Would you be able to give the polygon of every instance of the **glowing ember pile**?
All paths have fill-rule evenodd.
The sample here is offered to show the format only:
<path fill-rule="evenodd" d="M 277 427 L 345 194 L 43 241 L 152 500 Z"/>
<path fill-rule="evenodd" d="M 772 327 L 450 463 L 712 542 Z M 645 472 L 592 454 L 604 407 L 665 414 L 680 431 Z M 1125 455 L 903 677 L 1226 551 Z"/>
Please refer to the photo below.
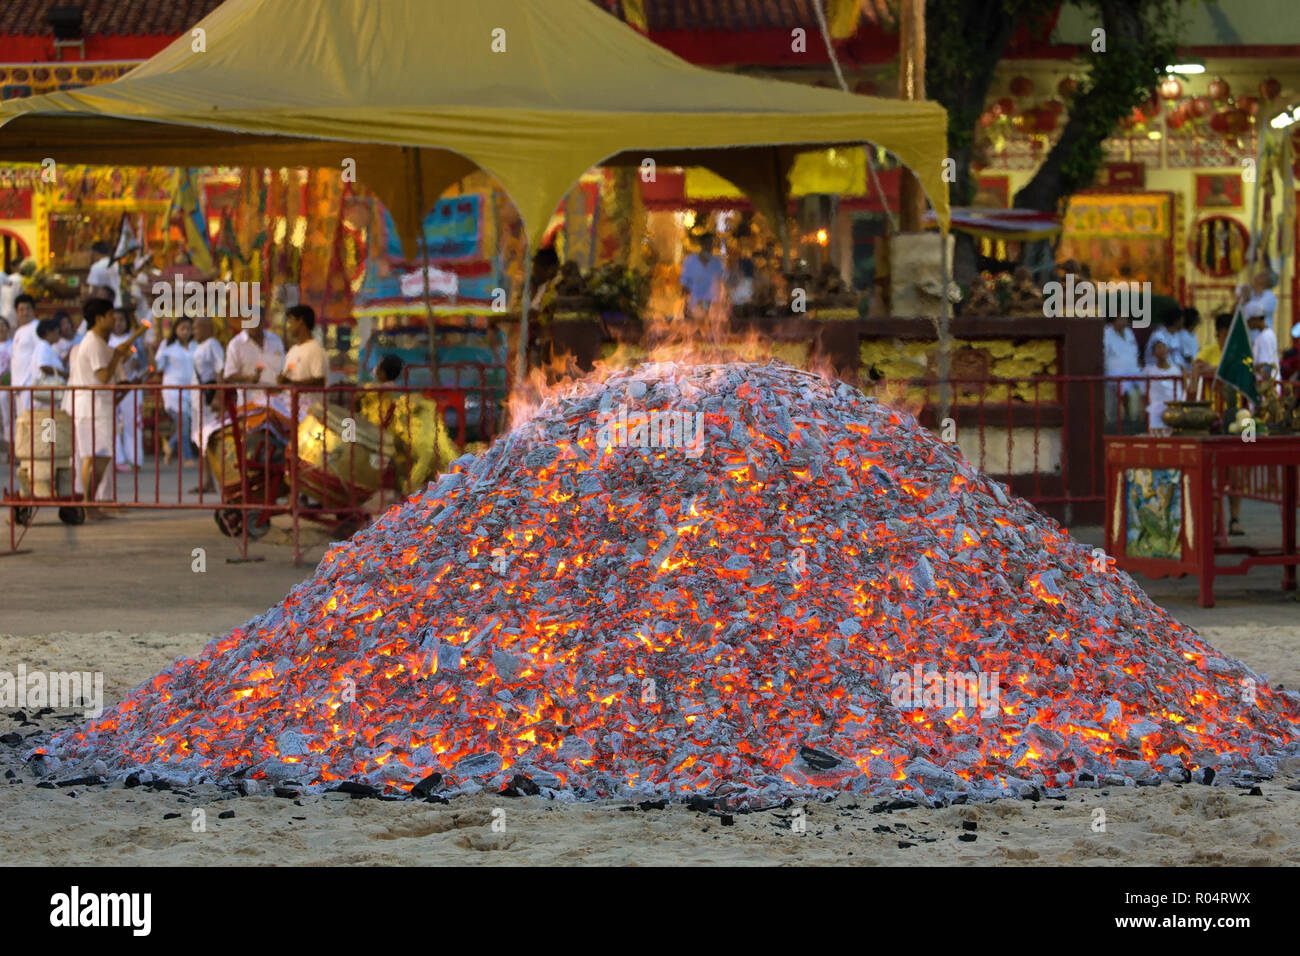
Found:
<path fill-rule="evenodd" d="M 275 608 L 142 685 L 102 718 L 53 739 L 46 765 L 101 760 L 112 774 L 142 769 L 174 781 L 239 777 L 330 787 L 346 781 L 446 795 L 510 786 L 584 796 L 698 794 L 742 804 L 840 790 L 934 801 L 1022 794 L 1041 788 L 1271 773 L 1281 755 L 1296 752 L 1300 699 L 1219 654 L 1158 608 L 1125 576 L 901 413 L 792 367 L 647 365 L 555 394 L 513 433 L 328 554 L 315 575 Z"/>

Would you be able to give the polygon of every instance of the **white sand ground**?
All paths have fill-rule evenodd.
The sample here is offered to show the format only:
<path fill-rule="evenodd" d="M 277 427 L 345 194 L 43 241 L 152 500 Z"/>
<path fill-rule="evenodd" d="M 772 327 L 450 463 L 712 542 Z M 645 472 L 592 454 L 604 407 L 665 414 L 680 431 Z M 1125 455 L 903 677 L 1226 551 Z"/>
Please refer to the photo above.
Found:
<path fill-rule="evenodd" d="M 8 864 L 182 865 L 533 864 L 705 865 L 710 864 L 984 865 L 988 864 L 1197 865 L 1300 865 L 1300 789 L 1300 759 L 1278 777 L 1261 785 L 1262 797 L 1234 787 L 1176 786 L 1076 791 L 1065 801 L 1003 801 L 993 804 L 871 813 L 872 802 L 849 797 L 806 807 L 806 832 L 794 833 L 789 809 L 735 815 L 733 824 L 680 806 L 642 812 L 622 802 L 570 805 L 484 795 L 443 805 L 316 796 L 293 800 L 264 796 L 225 799 L 216 788 L 198 788 L 195 797 L 127 789 L 46 789 L 0 780 L 0 841 Z M 211 635 L 103 633 L 0 637 L 0 668 L 104 671 L 106 705 L 180 655 L 197 652 Z M 1276 685 L 1300 688 L 1300 627 L 1235 627 L 1206 629 L 1203 636 L 1230 656 L 1241 658 Z M 192 810 L 206 810 L 206 832 L 194 832 Z M 505 832 L 492 831 L 493 809 L 503 808 Z M 1105 832 L 1094 829 L 1096 807 L 1105 810 Z M 0 733 L 14 729 L 13 720 L 0 715 Z"/>

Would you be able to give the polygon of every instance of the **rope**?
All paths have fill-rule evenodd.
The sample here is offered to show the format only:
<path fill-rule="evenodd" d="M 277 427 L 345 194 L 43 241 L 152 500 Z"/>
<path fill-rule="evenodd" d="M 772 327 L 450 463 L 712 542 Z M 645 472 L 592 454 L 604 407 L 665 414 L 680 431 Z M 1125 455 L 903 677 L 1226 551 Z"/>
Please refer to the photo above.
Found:
<path fill-rule="evenodd" d="M 849 92 L 847 85 L 832 44 L 827 23 L 824 7 L 826 0 L 814 0 L 813 6 L 829 59 L 833 68 L 838 84 L 843 92 Z M 875 149 L 869 144 L 865 150 L 867 165 L 873 188 L 879 197 L 889 225 L 890 235 L 898 233 L 897 220 L 889 206 L 879 180 L 873 154 Z"/>

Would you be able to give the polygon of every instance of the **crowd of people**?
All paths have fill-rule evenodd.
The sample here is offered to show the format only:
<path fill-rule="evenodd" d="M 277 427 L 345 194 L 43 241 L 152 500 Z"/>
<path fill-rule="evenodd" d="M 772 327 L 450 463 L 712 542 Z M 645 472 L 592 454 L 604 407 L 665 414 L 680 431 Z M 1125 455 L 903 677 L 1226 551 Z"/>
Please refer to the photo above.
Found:
<path fill-rule="evenodd" d="M 1230 311 L 1219 312 L 1214 319 L 1214 339 L 1202 346 L 1197 331 L 1200 313 L 1194 308 L 1157 308 L 1152 328 L 1142 349 L 1126 316 L 1107 316 L 1103 339 L 1105 376 L 1112 381 L 1106 392 L 1106 425 L 1123 430 L 1145 427 L 1156 434 L 1166 430 L 1162 416 L 1169 402 L 1204 397 L 1203 380 L 1213 379 L 1237 311 L 1246 325 L 1252 356 L 1252 366 L 1258 379 L 1276 389 L 1281 381 L 1300 381 L 1300 351 L 1293 347 L 1281 354 L 1273 325 L 1278 301 L 1273 290 L 1277 278 L 1269 271 L 1259 271 L 1250 282 L 1239 287 Z M 1300 324 L 1292 329 L 1292 339 L 1300 339 Z"/>
<path fill-rule="evenodd" d="M 97 260 L 91 267 L 79 323 L 66 310 L 38 319 L 35 299 L 6 277 L 0 278 L 0 315 L 0 383 L 15 387 L 0 402 L 0 443 L 9 444 L 17 418 L 35 410 L 59 408 L 71 418 L 75 461 L 74 490 L 88 502 L 105 497 L 109 464 L 128 474 L 144 465 L 145 390 L 99 388 L 95 386 L 157 385 L 161 407 L 152 423 L 168 422 L 170 435 L 159 445 L 164 465 L 178 455 L 185 461 L 197 459 L 203 438 L 199 425 L 221 419 L 217 385 L 224 382 L 262 386 L 261 394 L 287 386 L 325 387 L 330 379 L 328 355 L 313 335 L 317 316 L 309 305 L 297 305 L 286 310 L 287 351 L 281 337 L 265 327 L 259 310 L 251 327 L 241 329 L 224 348 L 215 335 L 213 318 L 205 315 L 154 316 L 142 296 L 123 295 L 117 271 Z M 110 517 L 104 510 L 88 509 L 88 518 Z M 207 490 L 212 490 L 211 474 L 206 476 Z M 240 403 L 249 400 L 241 389 Z"/>

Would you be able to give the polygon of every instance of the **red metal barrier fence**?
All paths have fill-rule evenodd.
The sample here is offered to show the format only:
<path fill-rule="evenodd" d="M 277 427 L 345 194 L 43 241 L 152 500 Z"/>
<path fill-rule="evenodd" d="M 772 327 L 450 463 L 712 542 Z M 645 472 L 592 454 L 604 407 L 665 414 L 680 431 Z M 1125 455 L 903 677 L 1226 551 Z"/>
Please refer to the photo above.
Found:
<path fill-rule="evenodd" d="M 112 440 L 101 504 L 112 508 L 211 509 L 222 532 L 238 538 L 245 558 L 248 538 L 263 533 L 272 514 L 291 515 L 296 559 L 300 557 L 299 530 L 302 519 L 334 526 L 341 534 L 389 506 L 416 481 L 430 480 L 447 461 L 431 446 L 430 408 L 438 421 L 451 420 L 451 434 L 463 447 L 468 429 L 488 441 L 503 421 L 501 389 L 480 372 L 476 384 L 434 388 L 406 385 L 267 388 L 247 385 L 183 386 L 102 386 L 73 389 L 67 415 L 59 416 L 59 389 L 0 389 L 0 398 L 9 409 L 9 457 L 4 502 L 10 509 L 10 551 L 17 551 L 31 508 L 57 506 L 63 519 L 76 524 L 84 501 L 72 489 L 71 465 L 89 442 L 104 442 L 98 420 L 106 415 Z M 1143 433 L 1159 421 L 1148 414 L 1152 401 L 1179 395 L 1179 377 L 1040 376 L 1020 379 L 889 380 L 873 383 L 878 399 L 908 409 L 941 438 L 956 442 L 979 470 L 1007 483 L 1013 491 L 1068 525 L 1100 523 L 1104 501 L 1102 435 Z M 181 455 L 168 466 L 160 458 L 169 428 L 186 426 L 172 410 L 190 407 L 201 442 L 198 491 L 187 492 Z M 1240 495 L 1280 501 L 1280 479 L 1267 468 L 1236 476 Z M 147 448 L 121 455 L 121 430 L 148 436 Z M 1206 397 L 1222 407 L 1223 394 L 1207 387 Z M 35 403 L 34 413 L 23 416 L 22 399 Z M 477 416 L 466 414 L 476 400 Z M 215 490 L 203 490 L 209 476 Z"/>
<path fill-rule="evenodd" d="M 0 387 L 7 420 L 3 502 L 9 513 L 9 550 L 16 553 L 36 508 L 57 507 L 64 523 L 81 524 L 88 505 L 98 509 L 183 509 L 212 511 L 220 531 L 239 540 L 241 555 L 246 559 L 248 537 L 263 534 L 272 515 L 289 514 L 292 522 L 296 560 L 300 557 L 299 529 L 302 519 L 333 525 L 341 533 L 379 512 L 446 466 L 446 445 L 435 438 L 450 408 L 460 413 L 451 432 L 463 444 L 468 434 L 463 387 L 448 401 L 444 390 L 409 386 L 303 388 L 224 384 L 207 386 L 116 385 L 33 389 Z M 499 389 L 485 388 L 475 396 L 481 411 L 475 430 L 501 417 Z M 97 485 L 93 503 L 84 499 L 83 461 L 94 457 L 103 473 Z M 185 452 L 193 436 L 201 450 L 197 469 L 185 469 Z M 174 461 L 166 464 L 163 448 L 181 430 Z M 197 473 L 197 487 L 186 491 L 185 482 Z"/>

